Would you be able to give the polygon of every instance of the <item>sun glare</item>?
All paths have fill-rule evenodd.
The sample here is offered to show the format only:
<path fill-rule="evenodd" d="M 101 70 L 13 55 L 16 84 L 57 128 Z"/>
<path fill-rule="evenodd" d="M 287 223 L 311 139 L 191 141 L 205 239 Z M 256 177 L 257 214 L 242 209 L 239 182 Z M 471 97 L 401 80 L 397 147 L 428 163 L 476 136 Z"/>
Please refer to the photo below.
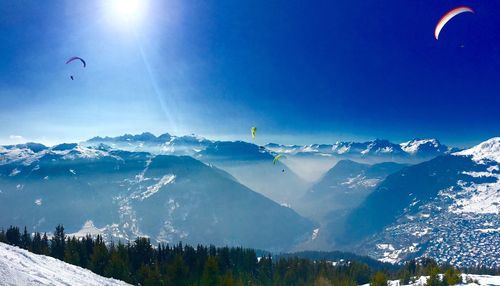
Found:
<path fill-rule="evenodd" d="M 146 8 L 147 0 L 112 0 L 108 2 L 109 6 L 108 9 L 113 18 L 113 21 L 118 24 L 137 24 L 141 19 L 144 15 Z"/>

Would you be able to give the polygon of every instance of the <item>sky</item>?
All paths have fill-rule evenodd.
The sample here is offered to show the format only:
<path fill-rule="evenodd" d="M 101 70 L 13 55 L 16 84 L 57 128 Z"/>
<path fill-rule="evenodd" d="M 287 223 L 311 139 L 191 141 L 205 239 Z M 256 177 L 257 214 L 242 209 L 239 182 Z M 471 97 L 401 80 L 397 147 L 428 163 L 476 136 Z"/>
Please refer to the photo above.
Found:
<path fill-rule="evenodd" d="M 330 143 L 340 140 L 366 140 L 382 138 L 400 142 L 415 138 L 435 137 L 450 145 L 467 146 L 500 135 L 500 2 L 488 0 L 468 1 L 427 0 L 417 1 L 386 0 L 296 1 L 171 0 L 45 1 L 6 0 L 0 2 L 0 144 L 34 141 L 50 144 L 81 141 L 96 136 L 112 136 L 149 131 L 158 135 L 166 132 L 177 135 L 194 133 L 211 139 L 250 140 L 250 126 L 258 126 L 258 143 L 277 142 L 289 144 Z M 476 12 L 458 15 L 445 26 L 438 41 L 434 40 L 434 27 L 444 13 L 459 5 L 470 5 Z M 86 69 L 79 62 L 65 63 L 72 56 L 83 57 L 87 63 Z"/>

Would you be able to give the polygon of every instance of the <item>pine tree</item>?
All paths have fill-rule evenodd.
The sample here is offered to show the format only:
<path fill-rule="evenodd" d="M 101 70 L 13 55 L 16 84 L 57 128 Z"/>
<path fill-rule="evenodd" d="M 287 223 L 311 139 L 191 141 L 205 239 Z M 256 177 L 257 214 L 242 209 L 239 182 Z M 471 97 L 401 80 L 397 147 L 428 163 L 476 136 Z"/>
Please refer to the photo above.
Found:
<path fill-rule="evenodd" d="M 25 225 L 23 233 L 21 237 L 21 240 L 20 245 L 21 243 L 21 248 L 32 251 L 31 250 L 31 242 L 32 244 L 31 236 L 28 232 L 26 227 Z"/>
<path fill-rule="evenodd" d="M 40 254 L 47 255 L 49 255 L 50 251 L 49 245 L 48 238 L 46 233 L 44 233 L 44 234 L 41 241 L 41 245 L 40 250 L 41 248 Z"/>
<path fill-rule="evenodd" d="M 166 277 L 167 285 L 173 285 L 171 286 L 180 285 L 189 285 L 189 276 L 190 272 L 188 267 L 184 261 L 182 255 L 177 254 L 174 259 L 172 263 L 169 264 L 166 268 Z"/>
<path fill-rule="evenodd" d="M 114 247 L 110 249 L 109 260 L 104 270 L 104 275 L 107 277 L 111 277 L 127 282 L 132 282 L 129 274 L 128 263 L 128 259 L 127 251 L 123 244 L 119 243 L 117 248 Z"/>
<path fill-rule="evenodd" d="M 222 278 L 221 281 L 220 285 L 223 286 L 235 286 L 236 284 L 234 279 L 232 273 L 228 271 Z"/>
<path fill-rule="evenodd" d="M 219 272 L 216 258 L 213 256 L 209 256 L 205 264 L 202 280 L 202 285 L 205 286 L 215 286 L 219 285 Z"/>
<path fill-rule="evenodd" d="M 6 233 L 6 237 L 7 243 L 16 246 L 21 246 L 21 235 L 18 227 L 15 227 L 11 226 L 7 229 Z"/>
<path fill-rule="evenodd" d="M 65 237 L 64 228 L 62 225 L 58 225 L 55 230 L 54 235 L 51 241 L 50 248 L 50 254 L 51 256 L 61 260 L 64 260 L 65 245 Z"/>
<path fill-rule="evenodd" d="M 100 275 L 103 275 L 108 262 L 108 253 L 107 248 L 102 239 L 98 234 L 95 244 L 93 248 L 93 252 L 90 258 L 90 269 L 94 272 Z"/>
<path fill-rule="evenodd" d="M 376 272 L 372 278 L 371 283 L 370 281 L 370 286 L 387 286 L 388 277 L 387 277 L 385 273 L 378 271 L 380 272 Z"/>
<path fill-rule="evenodd" d="M 33 253 L 40 254 L 42 254 L 42 237 L 41 237 L 39 232 L 35 232 L 34 236 L 33 234 L 33 239 L 31 242 L 31 251 L 33 251 Z"/>
<path fill-rule="evenodd" d="M 0 242 L 5 243 L 7 243 L 7 241 L 3 227 L 0 231 Z"/>
<path fill-rule="evenodd" d="M 440 271 L 436 264 L 429 267 L 429 276 L 430 276 L 426 284 L 428 286 L 442 286 L 441 280 L 439 278 L 439 273 Z"/>
<path fill-rule="evenodd" d="M 459 271 L 453 267 L 449 267 L 451 268 L 448 268 L 444 275 L 444 279 L 443 280 L 447 282 L 448 285 L 456 285 L 462 283 L 462 279 Z"/>
<path fill-rule="evenodd" d="M 64 252 L 64 261 L 71 264 L 79 266 L 80 264 L 79 243 L 75 237 L 73 235 L 72 239 L 68 238 Z"/>

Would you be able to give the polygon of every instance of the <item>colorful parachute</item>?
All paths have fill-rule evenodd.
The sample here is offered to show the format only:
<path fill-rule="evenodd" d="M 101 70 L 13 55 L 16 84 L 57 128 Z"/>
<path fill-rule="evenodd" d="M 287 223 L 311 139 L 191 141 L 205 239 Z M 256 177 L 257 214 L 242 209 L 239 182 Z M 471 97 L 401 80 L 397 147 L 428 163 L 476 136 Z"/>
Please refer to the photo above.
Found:
<path fill-rule="evenodd" d="M 255 139 L 256 137 L 257 128 L 255 127 L 251 127 L 251 131 L 252 139 Z"/>
<path fill-rule="evenodd" d="M 273 160 L 273 164 L 276 164 L 282 156 L 282 154 L 279 154 L 275 156 Z"/>
<path fill-rule="evenodd" d="M 435 33 L 435 39 L 437 40 L 439 39 L 439 35 L 444 26 L 453 18 L 458 15 L 462 13 L 469 12 L 474 13 L 474 11 L 472 8 L 465 6 L 461 6 L 451 10 L 444 15 L 436 25 L 434 35 Z"/>

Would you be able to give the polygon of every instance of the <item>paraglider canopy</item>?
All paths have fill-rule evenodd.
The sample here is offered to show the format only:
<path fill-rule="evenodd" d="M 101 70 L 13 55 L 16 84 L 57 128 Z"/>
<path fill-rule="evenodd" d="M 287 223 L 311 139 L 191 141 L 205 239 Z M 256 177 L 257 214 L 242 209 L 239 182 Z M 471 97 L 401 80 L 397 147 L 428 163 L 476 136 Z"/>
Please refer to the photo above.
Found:
<path fill-rule="evenodd" d="M 273 160 L 273 164 L 275 165 L 279 160 L 282 156 L 282 154 L 279 154 L 275 156 Z"/>
<path fill-rule="evenodd" d="M 257 128 L 255 127 L 251 127 L 251 131 L 252 139 L 255 139 L 256 137 Z"/>
<path fill-rule="evenodd" d="M 435 27 L 435 31 L 434 33 L 436 41 L 437 39 L 438 41 L 440 33 L 443 28 L 451 19 L 460 14 L 463 13 L 467 12 L 474 13 L 473 9 L 467 6 L 460 6 L 449 11 L 444 15 L 442 17 Z"/>
<path fill-rule="evenodd" d="M 74 56 L 74 57 L 69 58 L 66 62 L 66 64 L 68 64 L 73 61 L 78 60 L 82 62 L 84 68 L 86 67 L 86 63 L 85 60 L 82 59 L 82 58 Z"/>
<path fill-rule="evenodd" d="M 74 57 L 69 58 L 66 62 L 66 64 L 68 64 L 74 61 L 79 61 L 83 64 L 83 68 L 87 67 L 86 66 L 86 62 L 82 58 L 74 56 Z M 70 75 L 70 79 L 73 80 L 74 80 L 74 76 L 72 75 Z"/>

